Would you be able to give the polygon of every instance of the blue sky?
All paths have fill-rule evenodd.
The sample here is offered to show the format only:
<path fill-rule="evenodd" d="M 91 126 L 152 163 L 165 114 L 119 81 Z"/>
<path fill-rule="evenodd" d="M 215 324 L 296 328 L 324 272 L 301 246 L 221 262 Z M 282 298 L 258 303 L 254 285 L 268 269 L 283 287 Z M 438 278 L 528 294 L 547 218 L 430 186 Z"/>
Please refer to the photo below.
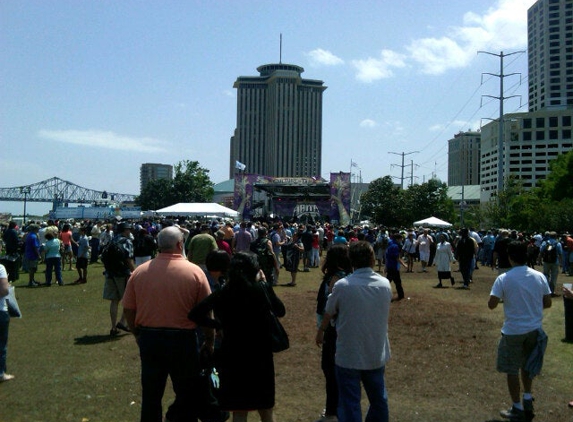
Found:
<path fill-rule="evenodd" d="M 535 0 L 470 0 L 332 1 L 293 0 L 288 2 L 239 0 L 232 1 L 70 0 L 10 0 L 0 2 L 0 140 L 0 187 L 14 187 L 38 182 L 55 176 L 94 190 L 139 194 L 139 166 L 147 161 L 170 164 L 193 159 L 209 170 L 215 184 L 228 179 L 229 141 L 236 126 L 236 93 L 232 86 L 237 77 L 255 75 L 258 65 L 279 62 L 279 39 L 282 32 L 282 61 L 304 67 L 304 78 L 323 80 L 328 89 L 324 92 L 322 176 L 328 178 L 329 172 L 349 171 L 351 159 L 359 166 L 353 169 L 366 183 L 384 175 L 400 177 L 401 153 L 417 152 L 406 156 L 408 178 L 413 161 L 414 183 L 426 182 L 433 174 L 447 182 L 447 141 L 461 130 L 475 130 L 499 114 L 499 102 L 483 95 L 499 96 L 499 79 L 482 73 L 499 73 L 499 58 L 476 52 L 508 53 L 527 49 L 526 11 Z M 505 96 L 522 95 L 505 101 L 505 112 L 527 111 L 527 54 L 507 56 L 503 72 L 522 74 L 505 78 Z M 0 211 L 21 212 L 22 204 L 0 203 Z M 51 204 L 32 204 L 31 211 L 46 212 Z"/>

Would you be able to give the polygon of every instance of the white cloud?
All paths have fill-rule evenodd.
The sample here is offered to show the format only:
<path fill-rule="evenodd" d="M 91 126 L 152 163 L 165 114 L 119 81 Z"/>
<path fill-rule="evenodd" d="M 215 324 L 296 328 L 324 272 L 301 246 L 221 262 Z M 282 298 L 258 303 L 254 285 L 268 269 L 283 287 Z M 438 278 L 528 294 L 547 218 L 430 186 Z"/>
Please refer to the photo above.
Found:
<path fill-rule="evenodd" d="M 163 141 L 151 138 L 135 138 L 118 135 L 110 131 L 86 130 L 88 131 L 70 130 L 61 130 L 57 131 L 47 130 L 40 130 L 37 135 L 42 138 L 60 142 L 91 147 L 117 150 L 150 153 L 167 152 L 167 144 Z"/>
<path fill-rule="evenodd" d="M 402 68 L 406 66 L 405 61 L 405 56 L 389 50 L 382 50 L 380 54 L 380 58 L 373 58 L 371 57 L 365 60 L 353 60 L 352 64 L 357 70 L 356 79 L 363 82 L 369 83 L 381 79 L 391 78 L 394 75 L 393 68 Z"/>
<path fill-rule="evenodd" d="M 461 25 L 451 27 L 442 37 L 435 37 L 415 39 L 405 47 L 406 54 L 392 53 L 395 57 L 399 57 L 402 67 L 409 62 L 417 63 L 422 73 L 438 75 L 443 73 L 450 69 L 468 66 L 476 56 L 479 50 L 493 51 L 525 49 L 527 44 L 527 10 L 536 0 L 500 0 L 497 4 L 481 14 L 473 12 L 467 12 L 463 17 Z M 372 82 L 378 79 L 393 77 L 392 66 L 384 60 L 369 58 L 365 60 L 354 60 L 353 63 L 357 69 L 356 79 L 365 82 Z"/>
<path fill-rule="evenodd" d="M 324 50 L 320 48 L 311 51 L 305 54 L 310 58 L 311 65 L 316 66 L 334 66 L 344 64 L 344 61 L 340 58 L 336 56 L 328 50 Z"/>
<path fill-rule="evenodd" d="M 365 119 L 360 122 L 359 126 L 365 128 L 372 128 L 377 126 L 377 124 L 374 120 L 370 119 Z"/>

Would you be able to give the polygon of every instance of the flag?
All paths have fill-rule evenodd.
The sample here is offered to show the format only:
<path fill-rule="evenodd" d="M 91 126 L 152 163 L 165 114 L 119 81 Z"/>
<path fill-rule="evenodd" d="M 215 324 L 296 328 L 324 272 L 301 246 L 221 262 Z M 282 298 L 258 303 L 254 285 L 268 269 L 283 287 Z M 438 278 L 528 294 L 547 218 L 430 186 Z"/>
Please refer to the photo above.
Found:
<path fill-rule="evenodd" d="M 246 165 L 238 161 L 236 161 L 235 168 L 239 170 L 244 171 L 246 169 Z"/>
<path fill-rule="evenodd" d="M 351 160 L 351 167 L 358 167 L 358 164 L 354 162 Z"/>

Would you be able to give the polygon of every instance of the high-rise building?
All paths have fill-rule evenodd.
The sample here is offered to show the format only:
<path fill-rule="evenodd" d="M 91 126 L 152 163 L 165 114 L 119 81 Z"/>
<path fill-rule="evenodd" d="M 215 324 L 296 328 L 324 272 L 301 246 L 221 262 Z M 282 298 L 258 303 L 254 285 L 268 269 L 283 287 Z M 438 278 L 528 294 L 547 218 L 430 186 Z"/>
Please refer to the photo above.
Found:
<path fill-rule="evenodd" d="M 480 185 L 480 158 L 481 132 L 469 131 L 467 132 L 461 132 L 455 135 L 454 138 L 448 141 L 448 186 L 457 186 Z"/>
<path fill-rule="evenodd" d="M 237 167 L 245 166 L 244 172 L 277 177 L 306 177 L 321 176 L 322 126 L 322 94 L 326 88 L 320 80 L 302 79 L 301 74 L 305 69 L 295 65 L 279 63 L 263 65 L 257 68 L 260 76 L 240 76 L 233 85 L 237 90 L 237 126 L 230 142 L 230 177 L 233 178 Z"/>
<path fill-rule="evenodd" d="M 572 132 L 573 108 L 573 0 L 539 0 L 528 9 L 529 112 L 507 114 L 503 116 L 504 128 L 502 136 L 503 175 L 506 181 L 509 177 L 520 180 L 525 188 L 532 188 L 549 174 L 551 161 L 561 154 L 567 153 L 573 149 Z M 498 157 L 499 121 L 495 120 L 481 128 L 481 163 L 480 168 L 481 202 L 487 202 L 498 190 Z"/>
<path fill-rule="evenodd" d="M 147 183 L 153 180 L 164 179 L 173 179 L 173 166 L 171 165 L 152 163 L 143 163 L 140 168 L 140 190 L 142 192 Z"/>
<path fill-rule="evenodd" d="M 528 189 L 536 186 L 537 182 L 546 178 L 550 171 L 550 162 L 559 156 L 573 149 L 572 132 L 572 122 L 573 110 L 541 110 L 536 112 L 526 113 L 514 113 L 504 115 L 504 176 L 506 180 L 510 177 L 520 180 L 524 188 Z M 481 166 L 481 186 L 482 202 L 488 200 L 497 189 L 497 143 L 499 127 L 498 120 L 482 127 Z"/>
<path fill-rule="evenodd" d="M 538 0 L 528 11 L 528 65 L 529 87 L 529 111 L 573 108 L 573 0 Z"/>

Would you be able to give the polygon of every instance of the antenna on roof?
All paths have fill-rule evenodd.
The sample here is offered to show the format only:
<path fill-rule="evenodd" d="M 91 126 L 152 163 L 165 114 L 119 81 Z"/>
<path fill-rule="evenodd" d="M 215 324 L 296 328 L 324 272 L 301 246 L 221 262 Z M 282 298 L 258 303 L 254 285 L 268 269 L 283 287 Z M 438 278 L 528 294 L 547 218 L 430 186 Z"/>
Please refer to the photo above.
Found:
<path fill-rule="evenodd" d="M 279 60 L 279 64 L 282 64 L 282 32 L 280 35 L 280 43 Z"/>

